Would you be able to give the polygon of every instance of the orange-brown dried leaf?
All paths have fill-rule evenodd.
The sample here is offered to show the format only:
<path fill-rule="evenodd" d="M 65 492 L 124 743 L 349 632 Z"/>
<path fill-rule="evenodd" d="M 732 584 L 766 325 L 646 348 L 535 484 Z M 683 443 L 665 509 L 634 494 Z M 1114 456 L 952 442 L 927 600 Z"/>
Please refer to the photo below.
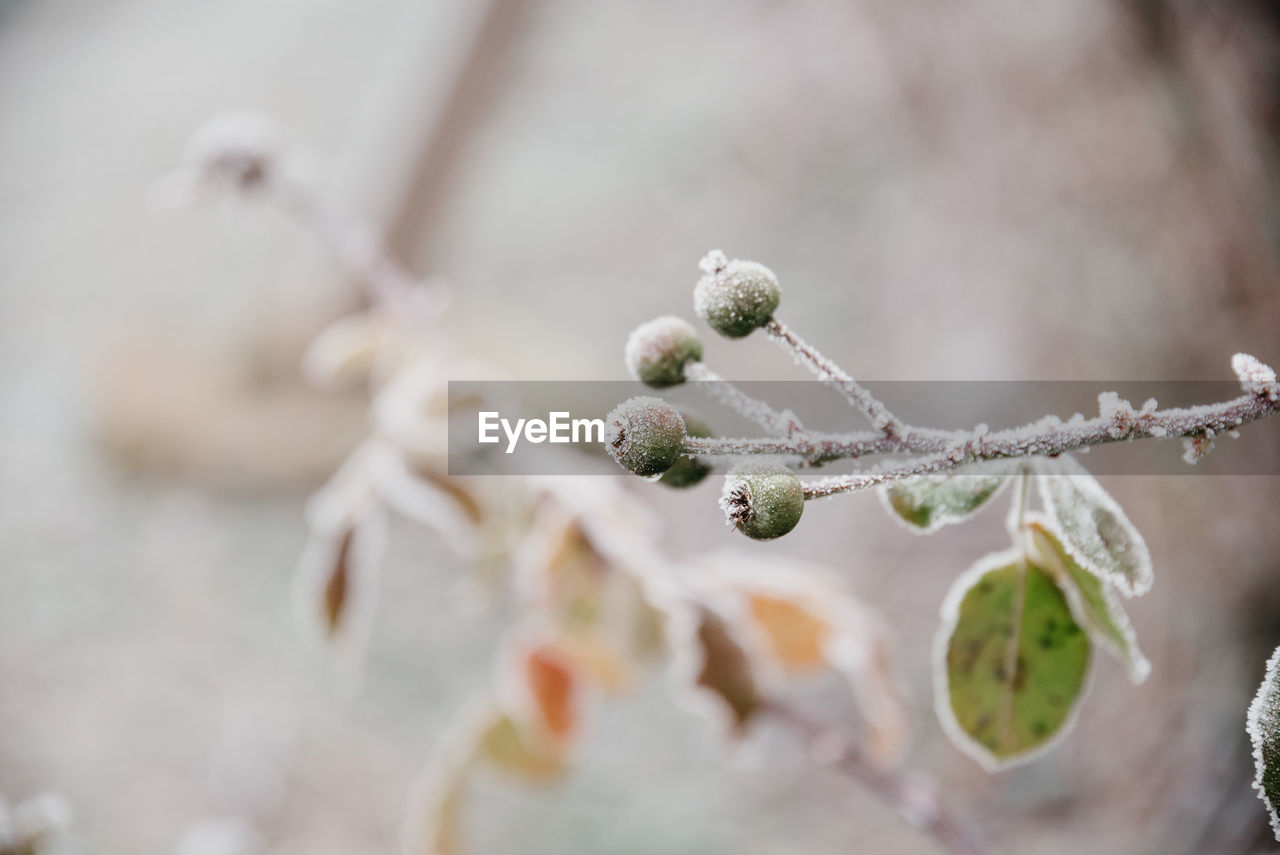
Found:
<path fill-rule="evenodd" d="M 530 651 L 525 660 L 525 674 L 531 697 L 544 725 L 549 733 L 559 739 L 563 739 L 571 734 L 576 725 L 575 698 L 575 676 L 562 657 L 549 647 L 540 647 Z"/>
<path fill-rule="evenodd" d="M 829 623 L 791 600 L 760 594 L 752 594 L 749 598 L 750 613 L 768 640 L 770 649 L 782 665 L 790 670 L 805 671 L 817 669 L 825 663 L 824 647 L 831 633 L 831 627 Z"/>

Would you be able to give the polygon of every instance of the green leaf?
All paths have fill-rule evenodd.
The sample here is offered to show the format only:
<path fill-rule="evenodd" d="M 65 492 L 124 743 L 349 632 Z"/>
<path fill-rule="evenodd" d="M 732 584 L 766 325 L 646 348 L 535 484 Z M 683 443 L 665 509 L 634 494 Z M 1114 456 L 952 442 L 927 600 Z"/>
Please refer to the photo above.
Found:
<path fill-rule="evenodd" d="M 918 533 L 931 533 L 946 525 L 963 521 L 976 512 L 980 507 L 997 494 L 1008 481 L 1011 467 L 1006 462 L 975 467 L 958 474 L 924 476 L 882 486 L 878 491 L 885 508 Z"/>
<path fill-rule="evenodd" d="M 1110 652 L 1127 666 L 1130 678 L 1136 684 L 1143 682 L 1150 671 L 1150 664 L 1138 647 L 1136 637 L 1129 620 L 1111 586 L 1080 566 L 1068 553 L 1048 519 L 1038 515 L 1029 515 L 1026 523 L 1039 559 L 1054 575 L 1066 594 L 1075 615 L 1094 643 Z"/>
<path fill-rule="evenodd" d="M 1068 732 L 1087 682 L 1093 646 L 1075 619 L 1067 600 L 1049 572 L 1027 559 L 1020 549 L 987 556 L 956 581 L 943 606 L 943 620 L 935 650 L 938 713 L 946 730 L 959 747 L 992 772 L 1033 759 Z"/>
<path fill-rule="evenodd" d="M 1248 711 L 1247 730 L 1253 745 L 1256 773 L 1254 787 L 1267 808 L 1275 836 L 1280 840 L 1280 744 L 1280 648 L 1277 649 L 1267 663 L 1265 677 Z"/>
<path fill-rule="evenodd" d="M 1153 577 L 1150 553 L 1142 537 L 1115 501 L 1088 472 L 1073 459 L 1064 455 L 1056 458 L 1038 458 L 1036 462 L 1038 487 L 1047 513 L 1054 522 L 1066 550 L 1081 566 L 1115 586 L 1118 591 L 1128 597 L 1138 596 L 1150 590 Z"/>

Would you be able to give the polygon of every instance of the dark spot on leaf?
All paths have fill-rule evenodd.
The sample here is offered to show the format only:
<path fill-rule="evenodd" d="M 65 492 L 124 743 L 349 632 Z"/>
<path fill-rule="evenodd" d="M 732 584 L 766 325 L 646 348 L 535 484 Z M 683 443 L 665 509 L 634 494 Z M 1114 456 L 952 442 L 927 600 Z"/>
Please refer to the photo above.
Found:
<path fill-rule="evenodd" d="M 339 545 L 332 568 L 324 589 L 324 600 L 326 628 L 330 635 L 337 631 L 342 620 L 348 594 L 350 553 L 354 537 L 354 529 L 349 527 L 344 533 Z"/>

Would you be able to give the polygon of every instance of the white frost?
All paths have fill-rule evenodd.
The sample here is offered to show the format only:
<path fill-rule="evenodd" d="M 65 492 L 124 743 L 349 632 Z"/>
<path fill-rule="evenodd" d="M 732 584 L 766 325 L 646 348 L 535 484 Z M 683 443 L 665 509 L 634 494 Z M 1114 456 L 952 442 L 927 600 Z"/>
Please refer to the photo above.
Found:
<path fill-rule="evenodd" d="M 1143 538 L 1115 501 L 1081 465 L 1066 454 L 1056 458 L 1035 460 L 1040 498 L 1062 537 L 1063 546 L 1079 564 L 1128 597 L 1140 596 L 1149 590 L 1153 581 L 1151 556 Z"/>
<path fill-rule="evenodd" d="M 1280 396 L 1280 389 L 1274 369 L 1249 354 L 1237 353 L 1232 357 L 1231 366 L 1245 392 L 1275 400 Z"/>

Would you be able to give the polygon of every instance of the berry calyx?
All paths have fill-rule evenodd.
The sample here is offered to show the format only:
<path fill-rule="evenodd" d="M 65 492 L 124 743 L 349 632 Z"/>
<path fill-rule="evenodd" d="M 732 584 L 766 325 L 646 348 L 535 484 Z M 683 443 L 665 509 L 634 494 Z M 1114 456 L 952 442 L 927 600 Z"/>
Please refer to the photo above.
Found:
<path fill-rule="evenodd" d="M 791 531 L 800 520 L 804 507 L 803 487 L 798 477 L 784 466 L 774 463 L 750 462 L 735 467 L 727 474 L 720 504 L 726 515 L 727 522 L 752 539 L 767 540 L 780 537 Z"/>

